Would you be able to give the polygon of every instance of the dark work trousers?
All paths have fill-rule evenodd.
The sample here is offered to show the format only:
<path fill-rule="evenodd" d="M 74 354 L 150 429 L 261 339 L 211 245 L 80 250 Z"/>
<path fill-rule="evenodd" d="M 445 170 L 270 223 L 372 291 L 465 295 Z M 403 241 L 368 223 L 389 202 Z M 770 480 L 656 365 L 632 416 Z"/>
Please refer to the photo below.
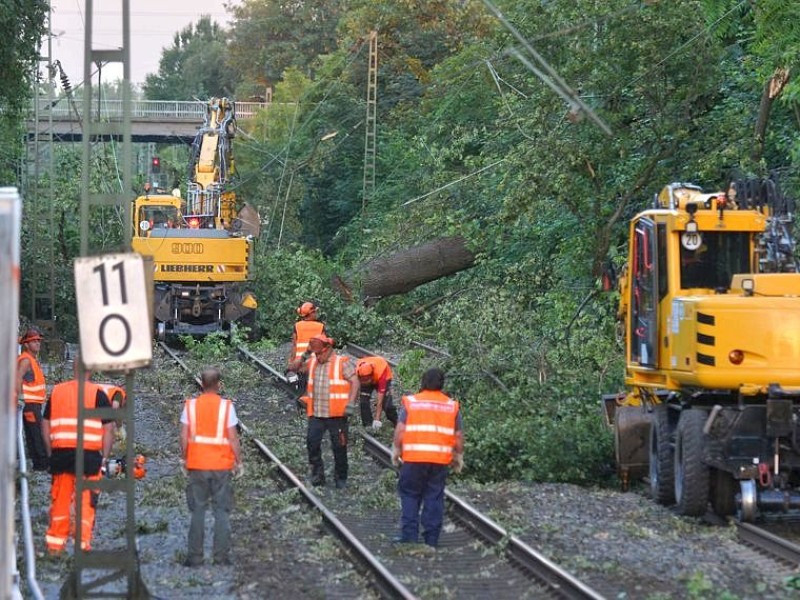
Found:
<path fill-rule="evenodd" d="M 23 410 L 23 429 L 24 431 L 28 456 L 32 461 L 32 468 L 36 471 L 43 471 L 48 469 L 48 460 L 41 429 L 42 417 L 42 404 L 38 403 L 25 403 Z"/>
<path fill-rule="evenodd" d="M 427 463 L 410 463 L 406 462 L 401 465 L 398 483 L 398 491 L 401 503 L 401 541 L 415 543 L 419 541 L 419 524 L 421 523 L 424 543 L 433 547 L 437 546 L 443 522 L 445 490 L 445 483 L 449 470 L 446 465 Z M 420 505 L 422 509 L 420 517 Z"/>
<path fill-rule="evenodd" d="M 362 384 L 360 390 L 359 396 L 360 402 L 360 410 L 362 425 L 365 427 L 371 426 L 373 421 L 373 416 L 371 404 L 371 396 L 376 387 Z M 393 402 L 391 384 L 391 382 L 387 387 L 382 408 L 382 410 L 393 426 L 396 426 L 398 417 L 397 410 Z M 374 420 L 380 419 L 380 415 L 375 415 Z"/>
<path fill-rule="evenodd" d="M 326 430 L 329 432 L 335 464 L 334 472 L 336 481 L 346 481 L 348 474 L 348 464 L 347 447 L 348 425 L 347 417 L 338 417 L 322 418 L 313 416 L 308 418 L 307 443 L 308 457 L 312 472 L 311 474 L 312 484 L 317 485 L 324 485 L 325 477 L 324 465 L 322 458 L 321 446 L 323 437 Z"/>
<path fill-rule="evenodd" d="M 231 471 L 223 470 L 201 470 L 189 469 L 188 474 L 188 482 L 186 490 L 188 508 L 192 512 L 188 537 L 188 551 L 187 560 L 194 564 L 202 564 L 204 551 L 205 515 L 207 507 L 212 506 L 214 518 L 213 539 L 213 560 L 217 562 L 230 560 L 231 530 L 229 516 L 232 509 L 234 500 Z"/>

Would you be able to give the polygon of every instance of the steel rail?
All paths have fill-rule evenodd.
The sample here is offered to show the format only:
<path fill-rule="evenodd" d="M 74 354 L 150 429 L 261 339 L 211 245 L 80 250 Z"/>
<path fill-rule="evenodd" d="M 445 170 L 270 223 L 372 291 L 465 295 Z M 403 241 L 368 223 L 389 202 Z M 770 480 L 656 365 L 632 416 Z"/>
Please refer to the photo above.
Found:
<path fill-rule="evenodd" d="M 253 436 L 249 429 L 243 426 L 244 430 L 250 437 L 261 453 L 276 466 L 284 477 L 299 491 L 306 501 L 310 505 L 318 511 L 329 528 L 351 551 L 357 560 L 363 564 L 375 576 L 375 580 L 381 593 L 387 597 L 393 598 L 412 599 L 416 598 L 378 559 L 374 554 L 370 552 L 352 532 L 322 503 L 320 499 L 305 486 L 290 469 L 283 464 L 262 442 Z"/>
<path fill-rule="evenodd" d="M 563 597 L 573 599 L 583 599 L 602 600 L 604 597 L 537 551 L 480 512 L 464 500 L 445 488 L 445 495 L 449 508 L 457 519 L 481 538 L 492 545 L 503 547 L 504 554 L 514 563 L 519 565 L 529 574 Z M 391 459 L 391 451 L 368 433 L 360 431 L 360 436 L 365 440 L 365 449 L 385 466 L 392 468 Z M 374 356 L 374 352 L 352 343 L 347 343 L 346 348 L 350 353 L 358 357 Z M 418 342 L 412 343 L 429 351 L 448 356 L 444 352 Z M 395 362 L 387 359 L 390 365 L 396 366 Z"/>
<path fill-rule="evenodd" d="M 794 565 L 800 564 L 800 545 L 794 543 L 779 537 L 761 528 L 748 523 L 737 521 L 735 523 L 740 541 L 753 546 L 781 560 Z"/>
<path fill-rule="evenodd" d="M 457 519 L 483 540 L 495 546 L 503 546 L 504 553 L 509 559 L 561 597 L 572 599 L 595 600 L 603 600 L 604 596 L 598 593 L 562 568 L 496 523 L 466 501 L 445 488 L 445 495 L 449 508 Z M 360 432 L 365 442 L 365 449 L 382 464 L 391 468 L 391 451 L 368 433 Z"/>
<path fill-rule="evenodd" d="M 248 435 L 261 454 L 276 466 L 283 478 L 299 491 L 301 495 L 311 507 L 317 510 L 328 527 L 345 545 L 350 551 L 351 555 L 367 569 L 374 577 L 374 582 L 384 597 L 413 600 L 417 597 L 407 589 L 361 542 L 322 502 L 263 442 L 254 436 L 252 430 L 240 422 L 242 431 Z M 236 348 L 240 353 L 284 386 L 292 389 L 283 375 L 241 346 Z M 160 346 L 200 385 L 200 381 L 182 359 L 161 341 Z"/>

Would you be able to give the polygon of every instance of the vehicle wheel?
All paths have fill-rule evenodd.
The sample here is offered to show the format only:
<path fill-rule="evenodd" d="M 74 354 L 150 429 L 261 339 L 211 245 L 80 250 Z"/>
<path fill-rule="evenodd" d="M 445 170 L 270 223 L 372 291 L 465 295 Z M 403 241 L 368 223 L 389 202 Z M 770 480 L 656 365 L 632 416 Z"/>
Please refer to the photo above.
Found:
<path fill-rule="evenodd" d="M 735 514 L 736 510 L 735 496 L 738 490 L 738 481 L 729 473 L 719 469 L 713 469 L 711 480 L 711 502 L 715 513 L 720 516 L 727 516 Z"/>
<path fill-rule="evenodd" d="M 651 495 L 657 503 L 668 506 L 675 503 L 675 483 L 674 444 L 672 438 L 672 433 L 669 421 L 669 407 L 664 404 L 655 406 L 651 423 L 650 438 L 649 473 Z"/>
<path fill-rule="evenodd" d="M 709 491 L 710 469 L 704 462 L 705 436 L 703 429 L 708 415 L 705 411 L 696 409 L 688 409 L 681 413 L 676 435 L 674 458 L 675 480 L 675 498 L 679 514 L 689 516 L 700 516 L 706 513 L 709 499 Z"/>

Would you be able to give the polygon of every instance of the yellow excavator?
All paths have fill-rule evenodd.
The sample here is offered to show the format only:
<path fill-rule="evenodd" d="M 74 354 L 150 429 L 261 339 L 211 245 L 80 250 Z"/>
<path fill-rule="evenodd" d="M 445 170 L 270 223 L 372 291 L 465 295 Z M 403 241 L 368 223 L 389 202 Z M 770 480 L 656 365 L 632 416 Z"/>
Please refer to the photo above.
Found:
<path fill-rule="evenodd" d="M 795 204 L 784 197 L 774 180 L 735 180 L 726 191 L 707 193 L 695 185 L 680 183 L 669 184 L 655 198 L 652 207 L 635 216 L 630 223 L 627 265 L 619 282 L 621 297 L 619 311 L 625 342 L 625 392 L 603 396 L 606 418 L 614 431 L 617 469 L 624 488 L 635 478 L 648 477 L 651 495 L 659 504 L 676 505 L 679 515 L 703 515 L 710 507 L 721 516 L 737 513 L 745 520 L 755 520 L 762 512 L 800 510 L 800 276 L 791 229 Z"/>
<path fill-rule="evenodd" d="M 180 334 L 201 335 L 219 331 L 228 331 L 236 324 L 252 326 L 258 302 L 248 287 L 252 276 L 255 241 L 259 236 L 260 223 L 257 211 L 247 204 L 239 208 L 231 185 L 235 172 L 231 145 L 235 132 L 235 104 L 227 98 L 213 98 L 207 103 L 205 118 L 192 146 L 187 197 L 183 199 L 177 189 L 169 193 L 159 188 L 152 190 L 148 184 L 143 195 L 134 200 L 132 210 L 133 228 L 132 249 L 153 260 L 155 334 L 160 339 Z"/>

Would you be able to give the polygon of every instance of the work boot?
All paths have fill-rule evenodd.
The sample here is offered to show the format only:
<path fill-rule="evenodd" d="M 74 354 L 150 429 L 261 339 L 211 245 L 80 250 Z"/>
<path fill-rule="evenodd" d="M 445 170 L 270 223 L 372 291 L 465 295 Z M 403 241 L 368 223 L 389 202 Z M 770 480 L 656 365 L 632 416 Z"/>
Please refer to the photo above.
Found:
<path fill-rule="evenodd" d="M 336 479 L 335 484 L 336 489 L 345 489 L 347 486 L 347 480 L 345 479 Z"/>
<path fill-rule="evenodd" d="M 324 468 L 320 466 L 312 467 L 311 478 L 311 484 L 316 487 L 324 486 L 326 482 L 325 479 Z"/>
<path fill-rule="evenodd" d="M 182 562 L 182 566 L 191 568 L 201 566 L 204 562 L 202 558 L 187 558 Z"/>

